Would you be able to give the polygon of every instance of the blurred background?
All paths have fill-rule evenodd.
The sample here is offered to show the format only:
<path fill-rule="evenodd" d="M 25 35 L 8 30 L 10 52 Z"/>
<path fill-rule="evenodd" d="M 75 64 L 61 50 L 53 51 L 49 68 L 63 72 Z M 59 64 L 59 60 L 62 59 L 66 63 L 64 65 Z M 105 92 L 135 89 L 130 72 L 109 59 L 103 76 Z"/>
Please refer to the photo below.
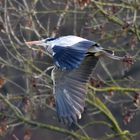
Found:
<path fill-rule="evenodd" d="M 77 139 L 93 139 L 106 140 L 110 139 L 115 140 L 126 139 L 120 135 L 126 135 L 127 139 L 139 140 L 140 138 L 140 65 L 139 49 L 140 33 L 140 0 L 58 0 L 0 0 L 0 96 L 0 140 L 53 140 L 57 139 L 62 140 L 71 140 L 75 138 L 70 134 L 68 132 L 78 134 L 84 137 L 77 137 Z M 79 120 L 79 127 L 72 132 L 67 126 L 59 122 L 56 115 L 54 99 L 52 93 L 52 82 L 50 76 L 50 71 L 44 74 L 43 72 L 47 67 L 52 66 L 52 59 L 44 53 L 44 51 L 38 48 L 35 50 L 30 49 L 25 45 L 25 41 L 33 40 L 37 40 L 49 37 L 55 37 L 64 36 L 67 35 L 75 35 L 98 42 L 105 48 L 111 49 L 119 56 L 129 55 L 134 57 L 135 61 L 133 65 L 108 59 L 106 58 L 100 60 L 94 70 L 90 80 L 90 86 L 104 89 L 101 91 L 94 91 L 89 89 L 90 96 L 86 98 L 94 104 L 92 106 L 87 100 L 87 104 L 81 120 Z M 112 121 L 104 111 L 102 111 L 103 105 L 113 114 L 115 121 Z M 103 90 L 107 87 L 109 88 L 114 87 L 120 87 L 129 88 L 129 90 L 120 91 L 116 90 Z M 99 99 L 102 104 L 95 104 L 94 98 Z M 120 132 L 114 128 L 116 122 L 120 129 Z M 41 122 L 40 126 L 35 122 Z M 67 132 L 61 132 L 65 129 Z M 43 127 L 42 124 L 48 125 Z M 17 117 L 19 113 L 21 117 Z M 25 121 L 26 117 L 29 121 Z M 38 78 L 37 76 L 41 74 Z"/>

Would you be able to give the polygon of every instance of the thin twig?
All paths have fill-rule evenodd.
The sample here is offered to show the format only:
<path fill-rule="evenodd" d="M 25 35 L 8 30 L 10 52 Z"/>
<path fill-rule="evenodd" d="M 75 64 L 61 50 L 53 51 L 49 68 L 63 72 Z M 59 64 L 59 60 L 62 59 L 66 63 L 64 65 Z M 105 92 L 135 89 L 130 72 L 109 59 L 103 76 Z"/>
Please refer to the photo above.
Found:
<path fill-rule="evenodd" d="M 112 91 L 121 92 L 140 92 L 140 88 L 132 88 L 118 87 L 110 87 L 100 88 L 96 88 L 92 86 L 89 85 L 88 87 L 96 92 L 108 92 Z"/>

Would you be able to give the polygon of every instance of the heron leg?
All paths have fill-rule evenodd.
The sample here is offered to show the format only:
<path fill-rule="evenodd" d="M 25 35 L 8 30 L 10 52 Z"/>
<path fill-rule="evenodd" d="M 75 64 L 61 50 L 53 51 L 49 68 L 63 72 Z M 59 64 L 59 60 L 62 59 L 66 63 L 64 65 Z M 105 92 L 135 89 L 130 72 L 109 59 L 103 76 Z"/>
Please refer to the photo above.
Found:
<path fill-rule="evenodd" d="M 35 77 L 33 78 L 40 78 L 44 75 L 46 75 L 46 73 L 54 68 L 54 66 L 50 66 L 46 68 L 41 74 L 33 76 Z"/>

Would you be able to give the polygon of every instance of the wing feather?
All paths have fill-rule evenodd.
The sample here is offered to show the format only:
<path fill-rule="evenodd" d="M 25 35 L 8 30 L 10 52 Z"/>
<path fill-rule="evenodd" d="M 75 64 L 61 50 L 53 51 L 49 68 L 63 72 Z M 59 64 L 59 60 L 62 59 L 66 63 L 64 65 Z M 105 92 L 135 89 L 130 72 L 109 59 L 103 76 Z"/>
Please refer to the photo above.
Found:
<path fill-rule="evenodd" d="M 89 41 L 87 40 L 85 41 L 85 40 L 78 43 L 74 44 L 71 46 L 62 46 L 54 45 L 53 48 L 52 47 L 54 54 L 53 52 L 53 57 L 55 65 L 61 69 L 71 70 L 75 68 L 79 67 L 79 66 L 82 62 L 86 55 L 86 54 L 90 48 L 94 45 L 95 45 L 95 42 Z"/>
<path fill-rule="evenodd" d="M 79 67 L 79 68 L 71 70 L 62 70 L 57 67 L 54 68 L 52 72 L 54 84 L 54 94 L 56 102 L 56 106 L 58 117 L 59 117 L 61 121 L 67 120 L 67 122 L 71 124 L 72 122 L 75 123 L 76 123 L 78 118 L 81 118 L 81 114 L 84 110 L 85 104 L 86 90 L 87 92 L 86 84 L 90 76 L 90 75 L 98 60 L 94 55 L 90 56 L 86 56 L 84 60 L 80 66 Z"/>

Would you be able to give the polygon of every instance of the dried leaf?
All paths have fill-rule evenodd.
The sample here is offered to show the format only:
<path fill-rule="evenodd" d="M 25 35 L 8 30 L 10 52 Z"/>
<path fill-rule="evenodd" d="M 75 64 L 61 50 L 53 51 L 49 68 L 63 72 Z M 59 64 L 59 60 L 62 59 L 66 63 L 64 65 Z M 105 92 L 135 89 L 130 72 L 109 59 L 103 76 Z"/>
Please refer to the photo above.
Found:
<path fill-rule="evenodd" d="M 4 122 L 0 124 L 0 136 L 2 136 L 6 134 L 8 127 L 6 123 Z"/>
<path fill-rule="evenodd" d="M 133 101 L 135 106 L 138 107 L 140 107 L 140 93 L 136 93 L 134 97 L 134 101 Z"/>
<path fill-rule="evenodd" d="M 25 130 L 24 136 L 24 140 L 31 140 L 32 133 L 31 130 L 27 129 L 29 130 Z"/>
<path fill-rule="evenodd" d="M 123 60 L 124 66 L 127 68 L 125 69 L 130 69 L 132 65 L 133 65 L 135 60 L 134 59 L 132 56 L 128 55 L 126 55 Z"/>
<path fill-rule="evenodd" d="M 5 30 L 4 27 L 3 23 L 0 22 L 0 32 L 4 31 Z"/>
<path fill-rule="evenodd" d="M 130 46 L 133 51 L 136 46 L 138 42 L 137 38 L 138 37 L 134 36 L 130 39 Z"/>
<path fill-rule="evenodd" d="M 102 87 L 104 84 L 104 82 L 100 80 L 95 79 L 91 77 L 89 81 L 92 86 L 95 87 Z"/>
<path fill-rule="evenodd" d="M 23 108 L 25 113 L 29 113 L 32 109 L 31 101 L 26 97 L 24 98 L 23 99 L 23 106 L 24 104 Z"/>
<path fill-rule="evenodd" d="M 132 26 L 132 22 L 126 21 L 125 21 L 124 25 L 122 27 L 123 30 L 126 30 Z"/>
<path fill-rule="evenodd" d="M 2 88 L 6 82 L 5 78 L 1 76 L 0 77 L 0 88 Z"/>
<path fill-rule="evenodd" d="M 135 113 L 134 112 L 130 112 L 128 111 L 126 115 L 125 115 L 123 120 L 125 125 L 126 124 L 127 124 L 131 122 L 131 121 L 134 117 Z"/>
<path fill-rule="evenodd" d="M 85 8 L 91 1 L 92 0 L 78 0 L 78 2 L 80 6 L 81 9 Z"/>

